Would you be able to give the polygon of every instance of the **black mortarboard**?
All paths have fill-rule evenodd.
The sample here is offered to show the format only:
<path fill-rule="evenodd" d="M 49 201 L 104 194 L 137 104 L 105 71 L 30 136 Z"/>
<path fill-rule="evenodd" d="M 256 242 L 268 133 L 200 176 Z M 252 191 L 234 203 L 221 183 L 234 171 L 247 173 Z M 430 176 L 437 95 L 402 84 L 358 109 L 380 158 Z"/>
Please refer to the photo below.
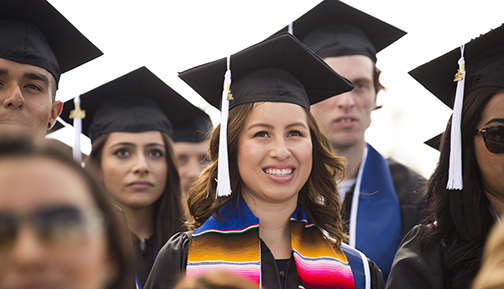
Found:
<path fill-rule="evenodd" d="M 479 88 L 487 86 L 504 87 L 504 78 L 502 74 L 504 70 L 504 25 L 499 27 L 465 44 L 464 53 L 466 73 L 465 88 L 465 94 Z M 460 48 L 457 47 L 449 52 L 414 69 L 409 72 L 410 75 L 445 104 L 452 109 L 457 83 L 453 80 L 458 68 L 457 63 L 461 55 Z"/>
<path fill-rule="evenodd" d="M 96 88 L 80 96 L 80 106 L 86 115 L 82 121 L 82 132 L 93 141 L 102 134 L 113 132 L 139 132 L 155 130 L 165 132 L 172 136 L 172 127 L 187 121 L 200 112 L 200 110 L 171 88 L 144 66 Z M 65 102 L 61 116 L 66 122 L 71 123 L 70 113 L 74 108 L 74 99 Z"/>
<path fill-rule="evenodd" d="M 441 140 L 443 133 L 441 133 L 424 142 L 424 144 L 426 144 L 431 147 L 439 151 L 440 147 Z"/>
<path fill-rule="evenodd" d="M 455 49 L 410 71 L 409 74 L 419 82 L 445 104 L 454 110 L 451 123 L 450 156 L 449 176 L 447 189 L 463 189 L 461 161 L 462 155 L 461 132 L 460 127 L 463 103 L 467 94 L 479 88 L 486 87 L 499 87 L 504 88 L 504 79 L 502 75 L 504 68 L 504 25 L 503 25 Z"/>
<path fill-rule="evenodd" d="M 261 102 L 284 102 L 297 104 L 309 110 L 310 105 L 344 92 L 350 91 L 353 87 L 351 83 L 331 69 L 327 64 L 292 35 L 285 33 L 266 40 L 225 58 L 195 67 L 180 73 L 179 77 L 188 84 L 212 105 L 217 108 L 221 108 L 221 121 L 218 170 L 218 180 L 216 196 L 227 196 L 231 194 L 231 188 L 229 178 L 227 139 L 228 110 L 239 104 Z"/>
<path fill-rule="evenodd" d="M 61 74 L 81 65 L 103 54 L 103 53 L 78 31 L 70 22 L 45 0 L 0 0 L 0 57 L 21 63 L 28 64 L 44 68 L 53 75 L 58 83 Z"/>
<path fill-rule="evenodd" d="M 185 122 L 177 124 L 173 126 L 173 138 L 172 138 L 174 142 L 201 142 L 205 140 L 208 132 L 213 128 L 212 123 L 210 117 L 204 112 L 201 110 L 190 119 Z"/>
<path fill-rule="evenodd" d="M 230 67 L 232 80 L 231 89 L 234 100 L 230 100 L 230 108 L 243 103 L 268 101 L 275 102 L 289 102 L 298 104 L 308 109 L 310 105 L 335 95 L 351 90 L 353 86 L 350 82 L 335 72 L 316 55 L 290 34 L 285 33 L 266 40 L 243 50 L 230 56 Z M 179 77 L 189 85 L 212 105 L 220 109 L 224 77 L 227 67 L 226 57 L 216 61 L 201 65 L 179 73 Z"/>
<path fill-rule="evenodd" d="M 54 124 L 51 129 L 46 132 L 46 135 L 48 135 L 61 129 L 65 127 L 64 126 L 58 119 Z"/>
<path fill-rule="evenodd" d="M 292 33 L 307 46 L 322 58 L 350 55 L 363 55 L 367 56 L 376 62 L 376 53 L 388 46 L 406 34 L 407 33 L 368 14 L 363 12 L 337 0 L 324 0 L 292 23 Z M 290 30 L 288 25 L 276 33 L 278 33 Z"/>

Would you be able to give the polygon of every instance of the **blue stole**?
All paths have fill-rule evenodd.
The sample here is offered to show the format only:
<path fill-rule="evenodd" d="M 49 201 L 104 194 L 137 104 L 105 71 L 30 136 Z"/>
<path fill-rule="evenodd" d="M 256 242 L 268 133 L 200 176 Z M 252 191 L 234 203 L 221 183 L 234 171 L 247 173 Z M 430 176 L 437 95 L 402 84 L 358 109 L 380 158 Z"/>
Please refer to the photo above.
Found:
<path fill-rule="evenodd" d="M 402 220 L 401 216 L 400 205 L 394 187 L 389 167 L 387 162 L 374 148 L 367 144 L 368 152 L 363 170 L 360 189 L 355 191 L 359 192 L 359 198 L 357 217 L 355 242 L 355 247 L 376 263 L 382 271 L 385 281 L 389 273 L 392 262 L 401 240 Z"/>

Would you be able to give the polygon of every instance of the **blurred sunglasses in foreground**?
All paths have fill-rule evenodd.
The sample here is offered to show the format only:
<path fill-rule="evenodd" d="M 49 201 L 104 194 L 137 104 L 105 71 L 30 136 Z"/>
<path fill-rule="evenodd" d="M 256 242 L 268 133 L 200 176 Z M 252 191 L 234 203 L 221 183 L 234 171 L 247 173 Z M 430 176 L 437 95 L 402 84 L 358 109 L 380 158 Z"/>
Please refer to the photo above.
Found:
<path fill-rule="evenodd" d="M 29 225 L 31 229 L 35 232 L 39 241 L 49 246 L 72 245 L 82 242 L 95 233 L 102 232 L 105 226 L 105 221 L 101 212 L 96 208 L 87 208 L 83 209 L 70 206 L 46 208 L 24 215 L 16 215 L 5 212 L 0 212 L 0 249 L 5 249 L 11 247 L 16 241 L 22 225 Z"/>
<path fill-rule="evenodd" d="M 486 148 L 492 153 L 497 154 L 504 154 L 504 126 L 497 126 L 495 127 L 489 127 L 476 130 L 476 134 L 482 134 L 483 138 Z"/>

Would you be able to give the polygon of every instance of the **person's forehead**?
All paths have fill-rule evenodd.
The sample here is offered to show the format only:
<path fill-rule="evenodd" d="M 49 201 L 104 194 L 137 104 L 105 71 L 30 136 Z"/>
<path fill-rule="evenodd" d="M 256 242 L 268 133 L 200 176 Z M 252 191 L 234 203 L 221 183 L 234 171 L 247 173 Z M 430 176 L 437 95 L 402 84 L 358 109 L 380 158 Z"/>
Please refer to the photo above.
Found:
<path fill-rule="evenodd" d="M 55 85 L 55 80 L 53 75 L 45 69 L 34 65 L 21 63 L 0 57 L 0 70 L 6 70 L 10 74 L 18 74 L 22 77 L 28 73 L 35 73 L 44 75 L 48 78 L 51 86 Z"/>
<path fill-rule="evenodd" d="M 504 92 L 500 92 L 493 96 L 489 102 L 487 102 L 487 103 L 483 109 L 481 118 L 479 126 L 485 125 L 491 121 L 493 119 L 504 119 Z M 493 122 L 496 126 L 499 122 Z"/>
<path fill-rule="evenodd" d="M 73 205 L 79 207 L 91 206 L 94 202 L 88 187 L 83 178 L 63 163 L 43 157 L 13 157 L 0 159 L 0 209 L 22 212 L 27 212 L 40 207 L 48 207 L 56 205 Z"/>
<path fill-rule="evenodd" d="M 135 145 L 142 146 L 148 144 L 152 144 L 154 143 L 164 145 L 164 141 L 161 132 L 157 131 L 132 132 L 127 132 L 118 131 L 110 133 L 108 137 L 106 142 L 106 146 L 112 145 L 120 143 L 130 143 Z"/>
<path fill-rule="evenodd" d="M 358 79 L 373 79 L 374 64 L 370 58 L 366 56 L 362 55 L 350 55 L 346 56 L 331 57 L 325 58 L 324 57 L 324 61 L 335 71 L 351 81 Z"/>
<path fill-rule="evenodd" d="M 205 141 L 201 142 L 175 142 L 173 143 L 174 149 L 175 154 L 178 155 L 184 154 L 185 155 L 192 155 L 207 154 L 208 148 L 208 141 Z"/>

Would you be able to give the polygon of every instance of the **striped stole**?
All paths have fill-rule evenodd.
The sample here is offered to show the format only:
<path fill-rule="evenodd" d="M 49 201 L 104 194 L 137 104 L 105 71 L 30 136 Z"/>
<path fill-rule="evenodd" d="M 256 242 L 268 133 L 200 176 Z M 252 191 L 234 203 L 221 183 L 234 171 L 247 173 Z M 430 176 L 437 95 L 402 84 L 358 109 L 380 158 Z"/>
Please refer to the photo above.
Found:
<path fill-rule="evenodd" d="M 242 199 L 237 209 L 229 203 L 223 206 L 219 211 L 226 221 L 219 221 L 216 216 L 212 216 L 199 228 L 194 232 L 189 246 L 186 275 L 191 276 L 200 275 L 213 270 L 223 270 L 246 278 L 259 286 L 261 282 L 261 273 L 259 227 L 259 219 L 254 216 Z M 334 248 L 325 238 L 321 231 L 310 221 L 302 208 L 298 206 L 291 218 L 291 239 L 294 258 L 301 283 L 299 288 L 355 288 L 352 270 L 344 253 L 338 248 Z M 266 288 L 269 284 L 262 284 Z"/>

